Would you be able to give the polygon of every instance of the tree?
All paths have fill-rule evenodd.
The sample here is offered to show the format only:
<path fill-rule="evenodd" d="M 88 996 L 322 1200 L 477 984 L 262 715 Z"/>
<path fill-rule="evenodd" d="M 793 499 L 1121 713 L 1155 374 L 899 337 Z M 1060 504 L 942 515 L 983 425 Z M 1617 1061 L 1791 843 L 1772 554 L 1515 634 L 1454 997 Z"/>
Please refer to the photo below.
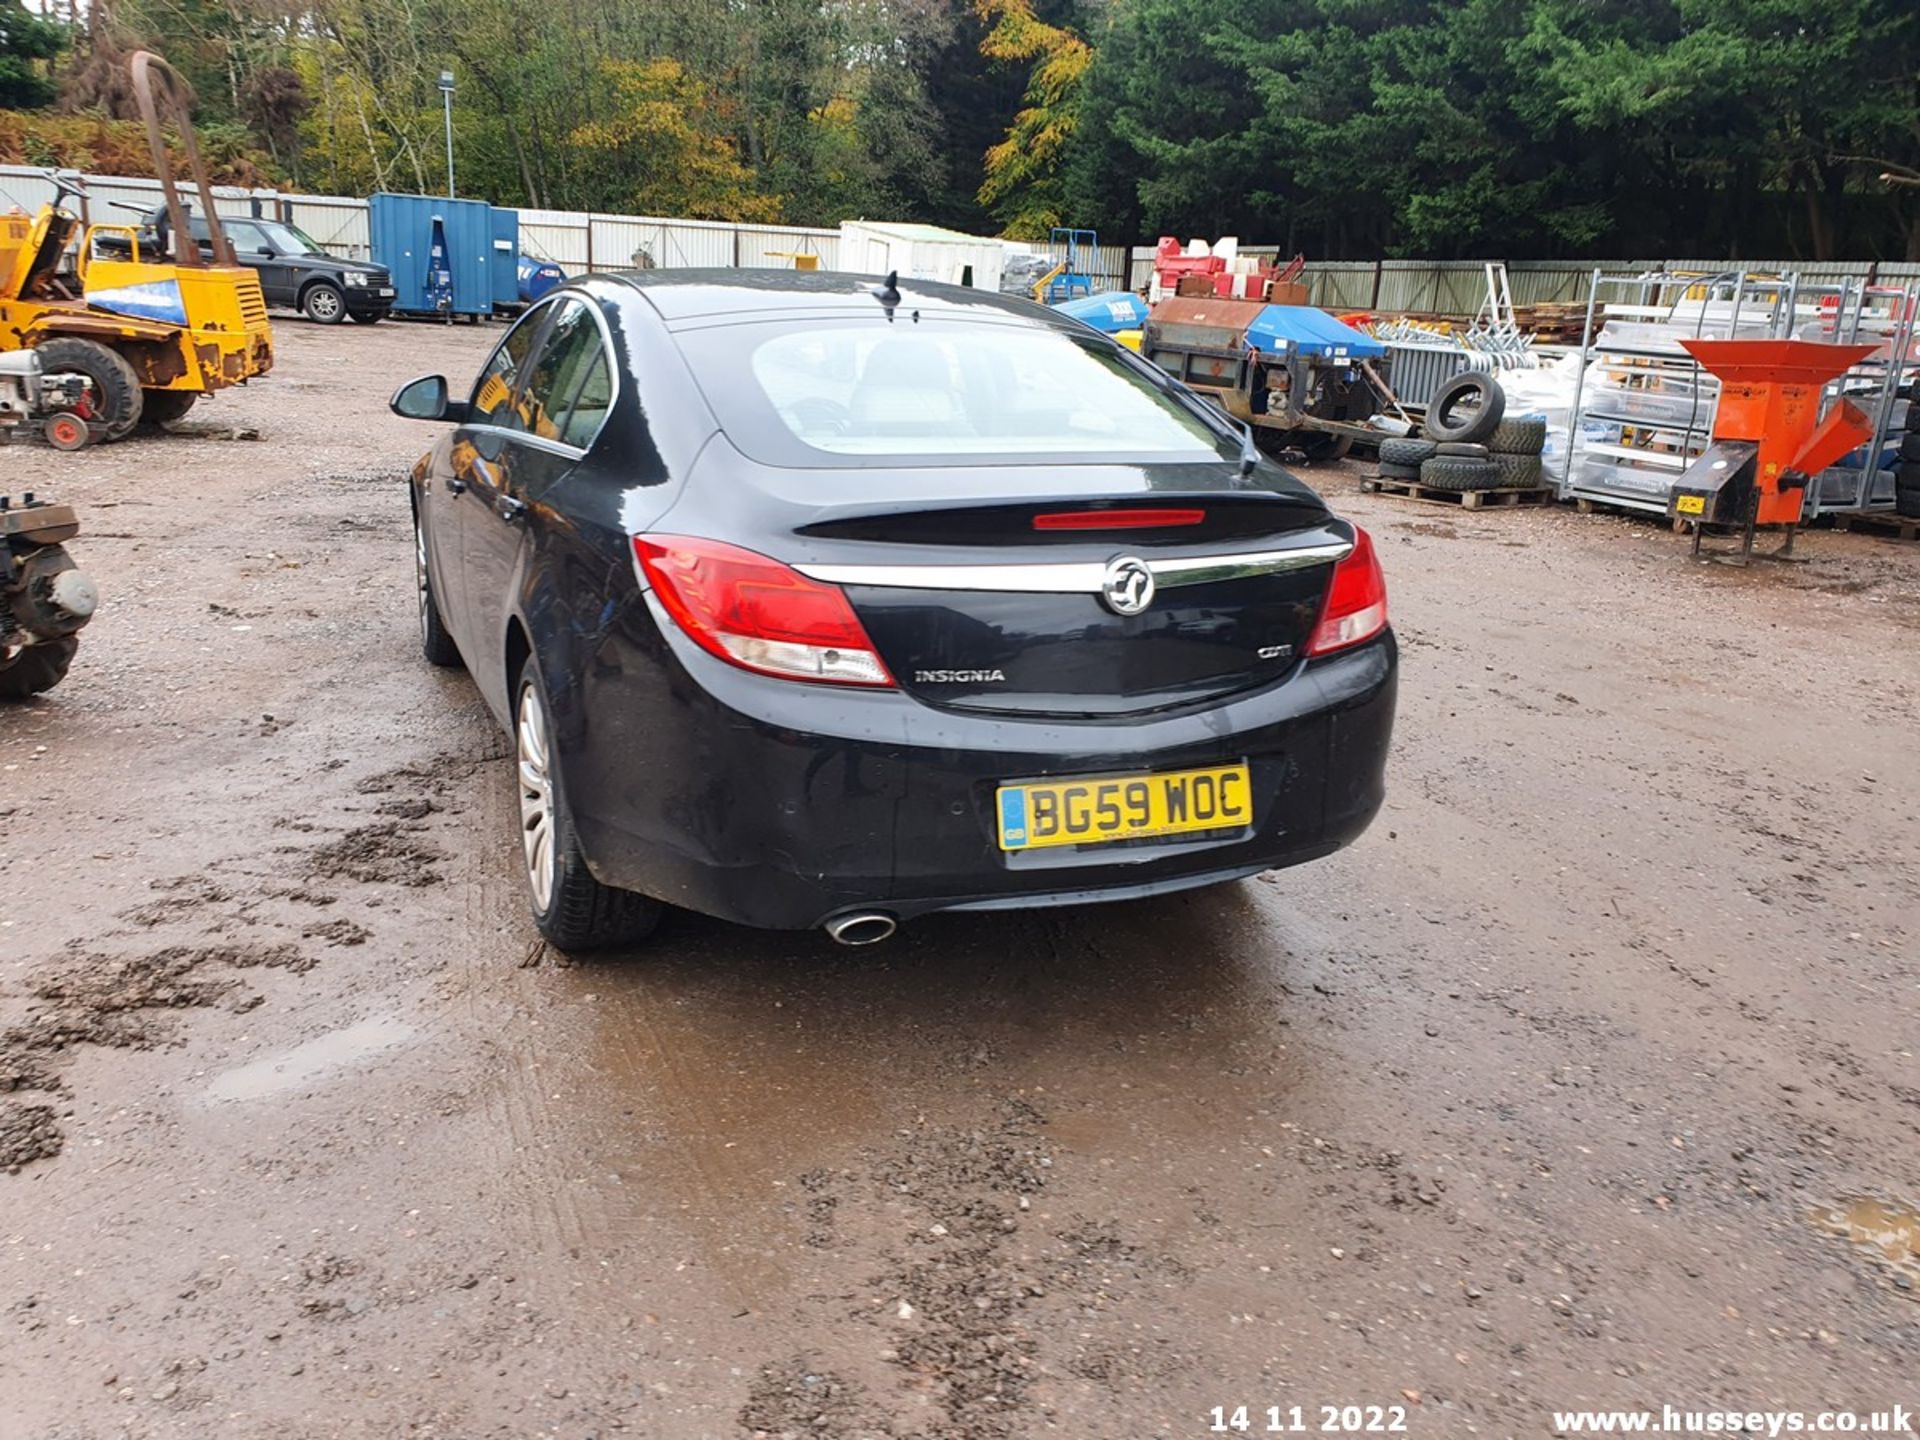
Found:
<path fill-rule="evenodd" d="M 1841 253 L 1847 215 L 1881 202 L 1867 191 L 1872 177 L 1850 156 L 1879 154 L 1897 163 L 1920 158 L 1920 10 L 1896 0 L 1821 0 L 1813 5 L 1775 0 L 1670 0 L 1647 9 L 1616 0 L 1595 6 L 1576 0 L 1536 0 L 1533 38 L 1547 100 L 1584 135 L 1602 137 L 1624 163 L 1614 168 L 1614 216 L 1627 225 L 1646 188 L 1668 201 L 1662 208 L 1675 227 L 1696 235 L 1701 224 L 1736 256 L 1770 210 L 1779 217 L 1792 250 L 1825 259 Z M 1778 199 L 1795 197 L 1803 222 L 1792 226 Z M 1760 215 L 1751 204 L 1714 205 L 1729 194 L 1761 201 Z M 1711 221 L 1716 210 L 1738 223 L 1716 234 Z"/>
<path fill-rule="evenodd" d="M 1920 162 L 1920 10 L 1905 0 L 1332 0 L 1126 0 L 1098 42 L 1066 168 L 1070 204 L 1124 230 L 1263 236 L 1328 255 L 1839 254 L 1920 247 L 1920 228 L 1873 178 L 1889 166 Z"/>
<path fill-rule="evenodd" d="M 240 100 L 241 114 L 257 136 L 266 144 L 275 163 L 290 170 L 297 178 L 299 170 L 299 124 L 311 111 L 312 103 L 300 74 L 287 66 L 271 65 L 256 70 L 241 87 Z"/>
<path fill-rule="evenodd" d="M 58 92 L 46 69 L 66 45 L 66 28 L 27 12 L 20 0 L 0 0 L 0 108 L 37 108 L 50 104 Z"/>
<path fill-rule="evenodd" d="M 579 126 L 569 138 L 572 144 L 600 157 L 630 208 L 640 214 L 722 220 L 774 222 L 780 218 L 780 198 L 756 192 L 754 171 L 740 159 L 733 141 L 723 130 L 727 102 L 701 85 L 677 60 L 663 58 L 641 63 L 608 60 L 603 67 L 617 94 L 616 108 L 608 118 Z"/>
<path fill-rule="evenodd" d="M 1051 227 L 1061 224 L 1066 192 L 1064 161 L 1077 124 L 1083 86 L 1094 54 L 1084 39 L 1066 26 L 1049 24 L 1037 17 L 1031 0 L 976 0 L 977 13 L 991 25 L 980 44 L 980 53 L 990 61 L 1032 63 L 1023 103 L 1002 140 L 987 150 L 979 199 L 1003 224 L 1003 234 L 1016 239 L 1044 238 Z"/>

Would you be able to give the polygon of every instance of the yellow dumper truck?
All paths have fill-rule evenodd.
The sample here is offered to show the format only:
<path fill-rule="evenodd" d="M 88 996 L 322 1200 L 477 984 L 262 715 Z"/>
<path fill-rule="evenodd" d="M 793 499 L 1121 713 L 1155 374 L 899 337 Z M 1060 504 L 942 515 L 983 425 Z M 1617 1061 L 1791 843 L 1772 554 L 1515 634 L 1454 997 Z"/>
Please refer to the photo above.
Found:
<path fill-rule="evenodd" d="M 87 384 L 82 414 L 108 441 L 124 437 L 143 419 L 161 423 L 183 417 L 201 395 L 265 375 L 273 365 L 272 336 L 256 272 L 237 264 L 223 231 L 189 119 L 184 82 L 158 57 L 142 50 L 130 62 L 134 90 L 145 121 L 156 174 L 164 190 L 166 223 L 149 228 L 122 224 L 87 224 L 56 202 L 31 216 L 18 212 L 0 217 L 0 351 L 35 348 L 48 379 L 78 374 Z M 177 186 L 161 121 L 163 104 L 178 131 L 198 193 L 210 243 L 197 245 Z"/>

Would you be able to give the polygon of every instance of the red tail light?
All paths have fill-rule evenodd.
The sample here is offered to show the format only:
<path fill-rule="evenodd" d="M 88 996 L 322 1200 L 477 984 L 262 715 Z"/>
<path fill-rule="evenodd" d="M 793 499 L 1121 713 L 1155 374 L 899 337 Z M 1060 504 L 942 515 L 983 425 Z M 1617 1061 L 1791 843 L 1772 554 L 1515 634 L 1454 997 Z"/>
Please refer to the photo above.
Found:
<path fill-rule="evenodd" d="M 1388 623 L 1386 587 L 1369 534 L 1356 525 L 1354 549 L 1336 565 L 1322 614 L 1305 650 L 1308 656 L 1326 655 L 1361 643 L 1383 632 Z"/>
<path fill-rule="evenodd" d="M 842 590 L 817 582 L 774 560 L 742 548 L 707 539 L 669 535 L 634 536 L 634 550 L 640 568 L 669 615 L 693 641 L 718 658 L 745 669 L 786 678 L 865 686 L 891 686 L 894 682 Z"/>
<path fill-rule="evenodd" d="M 1205 520 L 1204 509 L 1135 508 L 1042 513 L 1033 517 L 1033 528 L 1037 530 L 1102 530 L 1155 528 L 1198 525 Z"/>

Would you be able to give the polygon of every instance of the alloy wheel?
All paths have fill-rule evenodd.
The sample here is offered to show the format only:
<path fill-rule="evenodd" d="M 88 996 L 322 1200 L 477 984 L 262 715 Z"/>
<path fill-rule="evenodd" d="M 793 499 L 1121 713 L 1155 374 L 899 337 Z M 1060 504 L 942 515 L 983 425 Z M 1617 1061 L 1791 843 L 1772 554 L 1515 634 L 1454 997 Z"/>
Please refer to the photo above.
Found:
<path fill-rule="evenodd" d="M 416 517 L 415 526 L 415 551 L 417 598 L 417 613 L 423 641 L 430 641 L 430 608 L 432 600 L 427 563 L 426 544 L 423 527 Z"/>
<path fill-rule="evenodd" d="M 555 861 L 555 824 L 549 740 L 544 708 L 532 683 L 523 684 L 518 708 L 517 741 L 517 768 L 524 858 L 537 912 L 544 912 L 551 900 Z"/>

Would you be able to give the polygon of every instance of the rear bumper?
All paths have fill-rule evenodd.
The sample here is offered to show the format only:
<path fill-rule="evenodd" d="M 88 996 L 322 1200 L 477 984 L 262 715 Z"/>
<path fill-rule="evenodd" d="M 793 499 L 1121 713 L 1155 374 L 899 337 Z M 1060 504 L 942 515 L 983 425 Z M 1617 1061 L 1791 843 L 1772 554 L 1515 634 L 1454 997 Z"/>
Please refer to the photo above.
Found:
<path fill-rule="evenodd" d="M 1397 650 L 1391 632 L 1348 653 L 1306 663 L 1286 682 L 1231 698 L 1215 708 L 1150 720 L 1079 722 L 1001 718 L 936 710 L 897 692 L 798 686 L 741 672 L 679 642 L 670 655 L 602 655 L 589 667 L 560 748 L 563 777 L 588 864 L 601 881 L 731 921 L 768 928 L 810 928 L 849 910 L 879 910 L 904 920 L 934 911 L 1090 903 L 1189 888 L 1317 859 L 1356 839 L 1379 809 L 1395 704 Z M 1006 779 L 1188 768 L 1245 759 L 1251 769 L 1255 819 L 1245 836 L 1082 854 L 1044 852 L 1008 857 L 997 848 L 994 795 Z"/>

